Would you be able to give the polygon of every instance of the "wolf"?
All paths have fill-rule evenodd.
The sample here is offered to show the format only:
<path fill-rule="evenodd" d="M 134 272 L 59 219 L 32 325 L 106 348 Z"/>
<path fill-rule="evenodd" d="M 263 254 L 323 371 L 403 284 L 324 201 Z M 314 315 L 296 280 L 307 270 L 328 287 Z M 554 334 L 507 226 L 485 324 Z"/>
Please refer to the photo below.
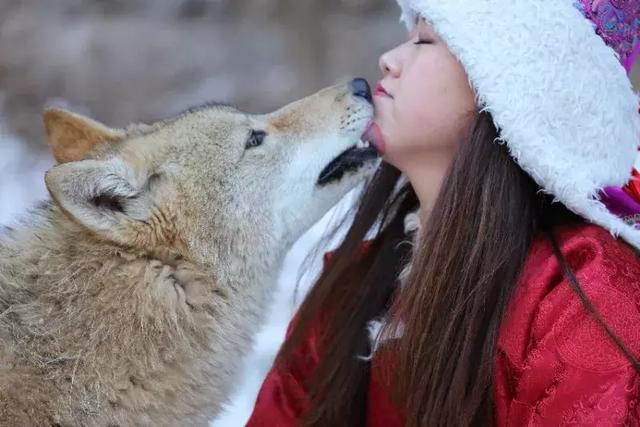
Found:
<path fill-rule="evenodd" d="M 296 239 L 348 192 L 375 170 L 380 159 L 374 148 L 360 140 L 373 114 L 369 89 L 365 81 L 359 78 L 346 84 L 333 86 L 268 114 L 248 114 L 226 105 L 208 105 L 153 124 L 114 129 L 79 114 L 57 109 L 46 110 L 43 119 L 56 163 L 44 176 L 50 197 L 17 226 L 0 232 L 0 425 L 18 426 L 146 426 L 204 425 L 219 412 L 232 390 L 242 356 L 249 351 L 253 334 L 263 320 L 283 257 Z"/>

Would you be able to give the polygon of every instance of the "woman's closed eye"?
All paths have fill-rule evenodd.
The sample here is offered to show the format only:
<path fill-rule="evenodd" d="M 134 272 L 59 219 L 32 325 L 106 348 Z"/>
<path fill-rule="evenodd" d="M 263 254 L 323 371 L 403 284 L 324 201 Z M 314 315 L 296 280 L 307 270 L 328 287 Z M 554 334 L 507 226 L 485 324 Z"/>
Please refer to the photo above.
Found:
<path fill-rule="evenodd" d="M 433 41 L 428 39 L 423 39 L 421 38 L 414 42 L 415 45 L 432 44 L 433 44 Z"/>

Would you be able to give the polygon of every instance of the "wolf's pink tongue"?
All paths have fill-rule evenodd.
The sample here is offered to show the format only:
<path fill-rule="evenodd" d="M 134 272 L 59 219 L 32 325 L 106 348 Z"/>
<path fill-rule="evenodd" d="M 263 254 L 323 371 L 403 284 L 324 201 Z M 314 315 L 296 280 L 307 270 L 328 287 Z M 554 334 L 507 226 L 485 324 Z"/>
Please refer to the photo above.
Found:
<path fill-rule="evenodd" d="M 385 142 L 379 127 L 375 122 L 371 122 L 362 137 L 363 140 L 370 142 L 373 147 L 377 150 L 380 155 L 383 155 L 385 152 Z"/>

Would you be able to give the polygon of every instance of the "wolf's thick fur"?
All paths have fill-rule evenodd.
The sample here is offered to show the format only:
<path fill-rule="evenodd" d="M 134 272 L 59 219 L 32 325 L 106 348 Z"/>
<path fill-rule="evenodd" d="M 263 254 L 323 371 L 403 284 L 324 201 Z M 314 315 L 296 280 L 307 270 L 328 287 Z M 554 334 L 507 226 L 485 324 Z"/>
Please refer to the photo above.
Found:
<path fill-rule="evenodd" d="M 72 113 L 52 109 L 45 113 L 45 124 L 58 165 L 47 172 L 46 183 L 53 199 L 34 211 L 22 225 L 0 232 L 0 424 L 17 426 L 206 425 L 226 401 L 243 354 L 249 350 L 253 331 L 259 327 L 285 253 L 298 236 L 364 177 L 363 170 L 321 187 L 316 184 L 319 173 L 333 158 L 358 140 L 373 112 L 366 100 L 354 97 L 346 86 L 335 86 L 268 115 L 249 115 L 225 106 L 208 106 L 153 125 L 114 130 Z M 268 134 L 261 147 L 245 148 L 253 130 L 263 130 Z M 373 170 L 372 162 L 363 169 Z"/>

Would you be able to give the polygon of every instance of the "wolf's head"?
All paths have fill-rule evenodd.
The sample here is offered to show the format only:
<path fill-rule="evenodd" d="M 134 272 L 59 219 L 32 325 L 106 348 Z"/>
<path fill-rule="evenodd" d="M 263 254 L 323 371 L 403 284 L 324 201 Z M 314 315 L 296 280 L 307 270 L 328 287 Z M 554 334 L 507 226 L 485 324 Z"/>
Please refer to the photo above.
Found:
<path fill-rule="evenodd" d="M 233 254 L 287 247 L 376 166 L 376 151 L 359 141 L 373 115 L 367 83 L 357 78 L 350 84 L 332 87 L 266 115 L 247 114 L 227 106 L 204 106 L 152 125 L 135 125 L 125 129 L 111 129 L 90 119 L 68 112 L 55 109 L 47 110 L 44 117 L 50 144 L 59 164 L 47 172 L 46 184 L 54 200 L 70 218 L 101 238 L 126 246 L 140 248 L 169 247 L 201 262 L 215 262 L 217 258 Z"/>

